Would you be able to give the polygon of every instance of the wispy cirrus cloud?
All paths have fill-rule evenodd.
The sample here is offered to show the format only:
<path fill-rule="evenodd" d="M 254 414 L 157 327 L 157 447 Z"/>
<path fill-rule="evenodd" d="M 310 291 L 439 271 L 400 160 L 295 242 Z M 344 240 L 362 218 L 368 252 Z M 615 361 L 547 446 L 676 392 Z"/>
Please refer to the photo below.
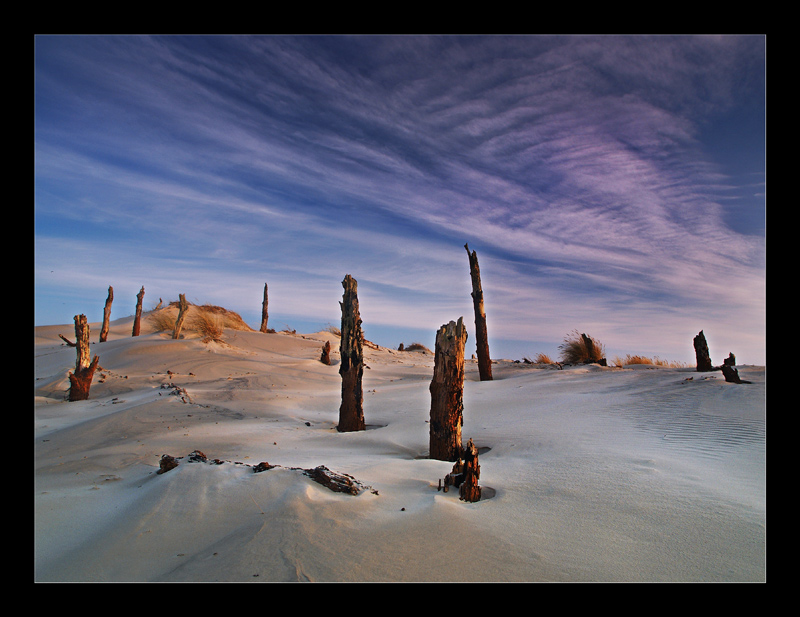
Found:
<path fill-rule="evenodd" d="M 587 321 L 607 325 L 607 335 L 628 341 L 661 339 L 666 352 L 683 348 L 684 330 L 715 309 L 712 321 L 749 323 L 755 341 L 764 341 L 765 239 L 757 217 L 740 215 L 763 206 L 763 164 L 741 158 L 748 174 L 732 174 L 729 158 L 708 135 L 727 118 L 747 116 L 757 130 L 763 107 L 764 40 L 758 37 L 528 37 L 365 37 L 37 37 L 36 180 L 37 243 L 50 243 L 88 223 L 104 258 L 99 264 L 80 252 L 61 258 L 43 248 L 36 257 L 44 272 L 52 259 L 71 270 L 93 270 L 109 280 L 144 253 L 145 273 L 168 269 L 206 296 L 225 286 L 240 289 L 233 308 L 245 314 L 258 308 L 261 278 L 271 277 L 286 306 L 312 319 L 333 320 L 329 307 L 315 309 L 306 290 L 331 276 L 334 296 L 346 271 L 359 278 L 381 324 L 434 330 L 449 312 L 470 313 L 463 242 L 480 252 L 489 312 L 499 339 L 523 330 L 529 342 L 555 341 Z M 83 286 L 86 298 L 102 295 L 95 285 L 65 277 L 62 287 Z M 648 333 L 659 310 L 671 327 Z M 96 237 L 119 234 L 117 243 Z"/>

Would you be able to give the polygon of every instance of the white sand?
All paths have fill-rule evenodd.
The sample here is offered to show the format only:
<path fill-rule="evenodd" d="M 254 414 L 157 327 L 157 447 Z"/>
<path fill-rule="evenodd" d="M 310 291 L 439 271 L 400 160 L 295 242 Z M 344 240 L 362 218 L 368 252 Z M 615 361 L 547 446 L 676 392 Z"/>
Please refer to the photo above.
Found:
<path fill-rule="evenodd" d="M 753 384 L 726 384 L 720 372 L 701 374 L 692 369 L 575 367 L 558 370 L 498 360 L 492 382 L 478 382 L 476 364 L 468 362 L 463 435 L 482 447 L 480 483 L 487 498 L 472 504 L 459 501 L 457 491 L 439 492 L 437 486 L 453 465 L 427 459 L 432 355 L 364 348 L 369 367 L 364 376 L 366 432 L 337 433 L 339 405 L 338 340 L 326 333 L 298 336 L 226 330 L 226 345 L 203 342 L 192 334 L 175 342 L 162 333 L 131 337 L 130 319 L 114 322 L 108 342 L 91 346 L 101 361 L 87 402 L 64 402 L 76 349 L 63 345 L 57 334 L 75 338 L 71 325 L 35 328 L 34 441 L 35 581 L 49 581 L 351 581 L 765 581 L 766 572 L 765 368 L 740 365 L 739 374 Z M 355 496 L 332 492 L 295 469 L 321 466 L 350 475 L 369 488 Z M 156 474 L 162 454 L 184 457 L 173 471 Z M 187 462 L 193 449 L 227 462 L 220 465 Z M 317 361 L 325 339 L 332 340 L 334 366 Z M 252 466 L 264 461 L 279 467 L 255 474 Z M 189 398 L 171 394 L 168 383 L 184 388 Z M 92 340 L 96 342 L 100 324 L 92 324 Z"/>

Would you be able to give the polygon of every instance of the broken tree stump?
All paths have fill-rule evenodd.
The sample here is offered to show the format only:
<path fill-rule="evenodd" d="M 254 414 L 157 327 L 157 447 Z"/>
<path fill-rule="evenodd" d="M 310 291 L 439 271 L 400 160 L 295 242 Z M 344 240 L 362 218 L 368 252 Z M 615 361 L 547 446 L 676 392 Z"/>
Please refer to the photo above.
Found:
<path fill-rule="evenodd" d="M 480 466 L 478 462 L 478 450 L 471 438 L 463 451 L 463 479 L 459 491 L 460 499 L 469 502 L 476 502 L 480 500 L 481 496 L 481 488 L 478 484 L 478 480 L 480 476 Z"/>
<path fill-rule="evenodd" d="M 735 355 L 731 352 L 730 351 L 728 358 L 724 359 L 723 364 L 724 365 L 735 366 L 736 364 L 736 360 Z"/>
<path fill-rule="evenodd" d="M 320 360 L 323 364 L 327 365 L 331 365 L 330 354 L 330 350 L 331 346 L 329 341 L 326 341 L 322 348 Z"/>
<path fill-rule="evenodd" d="M 363 394 L 362 381 L 364 368 L 363 351 L 363 337 L 357 292 L 357 281 L 348 273 L 342 283 L 344 290 L 343 299 L 340 305 L 342 311 L 340 347 L 340 361 L 339 372 L 342 378 L 341 402 L 337 430 L 341 432 L 348 432 L 366 430 L 363 408 Z"/>
<path fill-rule="evenodd" d="M 481 497 L 481 487 L 477 484 L 480 476 L 480 466 L 478 462 L 478 450 L 471 438 L 461 452 L 450 473 L 444 479 L 444 483 L 440 480 L 438 490 L 449 491 L 449 487 L 453 486 L 459 489 L 459 498 L 464 501 L 473 502 L 479 501 Z"/>
<path fill-rule="evenodd" d="M 470 252 L 467 242 L 465 248 L 468 254 L 470 267 L 470 272 L 473 290 L 471 294 L 473 300 L 475 320 L 477 353 L 480 381 L 492 380 L 492 371 L 489 350 L 485 311 L 478 259 L 475 251 Z"/>
<path fill-rule="evenodd" d="M 76 315 L 74 319 L 76 340 L 77 358 L 75 371 L 68 374 L 70 385 L 68 397 L 69 401 L 87 400 L 93 376 L 98 365 L 99 358 L 96 354 L 90 363 L 89 326 L 85 315 Z"/>
<path fill-rule="evenodd" d="M 267 333 L 268 331 L 268 286 L 265 281 L 264 288 L 262 306 L 262 317 L 261 321 L 260 332 Z"/>
<path fill-rule="evenodd" d="M 140 332 L 140 327 L 142 311 L 142 305 L 143 299 L 145 292 L 143 285 L 141 289 L 137 296 L 137 301 L 134 320 L 132 332 L 133 337 L 139 336 Z"/>
<path fill-rule="evenodd" d="M 748 384 L 753 382 L 743 380 L 739 377 L 738 370 L 731 365 L 726 363 L 724 363 L 721 367 L 722 372 L 726 382 L 740 384 Z"/>
<path fill-rule="evenodd" d="M 713 370 L 707 343 L 703 331 L 701 330 L 698 335 L 694 337 L 693 341 L 696 357 L 696 370 L 699 372 L 709 372 Z"/>
<path fill-rule="evenodd" d="M 188 304 L 185 298 L 185 294 L 179 294 L 179 313 L 176 320 L 173 330 L 172 339 L 178 339 L 180 335 L 186 315 L 188 311 Z"/>
<path fill-rule="evenodd" d="M 442 326 L 437 333 L 434 362 L 434 374 L 429 388 L 431 395 L 430 422 L 430 458 L 439 460 L 454 461 L 460 457 L 462 448 L 461 433 L 463 417 L 464 350 L 467 337 L 467 332 L 461 316 L 457 323 L 452 321 Z"/>
<path fill-rule="evenodd" d="M 108 294 L 104 308 L 104 316 L 101 330 L 99 338 L 99 342 L 106 342 L 108 337 L 111 307 L 113 300 L 113 287 L 109 285 Z"/>

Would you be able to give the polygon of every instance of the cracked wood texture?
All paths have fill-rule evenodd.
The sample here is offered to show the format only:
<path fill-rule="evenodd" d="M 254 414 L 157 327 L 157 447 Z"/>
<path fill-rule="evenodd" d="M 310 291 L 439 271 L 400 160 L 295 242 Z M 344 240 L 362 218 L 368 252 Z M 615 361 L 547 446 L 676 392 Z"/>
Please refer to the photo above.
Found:
<path fill-rule="evenodd" d="M 357 281 L 348 273 L 342 283 L 344 290 L 343 299 L 340 303 L 342 312 L 340 348 L 340 361 L 339 372 L 342 378 L 341 402 L 337 430 L 341 432 L 348 432 L 365 430 L 365 422 L 363 410 L 363 394 L 362 381 L 364 368 L 363 353 L 363 337 L 357 292 Z"/>
<path fill-rule="evenodd" d="M 465 246 L 469 258 L 471 279 L 473 290 L 471 294 L 473 300 L 475 319 L 477 356 L 479 369 L 480 381 L 492 380 L 492 371 L 489 350 L 485 311 L 478 259 L 475 251 L 470 252 L 467 242 Z"/>
<path fill-rule="evenodd" d="M 467 338 L 467 332 L 461 316 L 457 323 L 452 321 L 442 326 L 437 333 L 433 377 L 429 388 L 431 395 L 430 422 L 430 458 L 439 460 L 452 461 L 458 460 L 462 452 L 461 433 L 463 417 L 464 351 Z"/>
<path fill-rule="evenodd" d="M 70 386 L 68 397 L 68 401 L 88 400 L 91 383 L 100 358 L 96 355 L 90 363 L 90 355 L 89 326 L 85 315 L 77 315 L 74 317 L 77 354 L 76 369 L 68 375 Z"/>

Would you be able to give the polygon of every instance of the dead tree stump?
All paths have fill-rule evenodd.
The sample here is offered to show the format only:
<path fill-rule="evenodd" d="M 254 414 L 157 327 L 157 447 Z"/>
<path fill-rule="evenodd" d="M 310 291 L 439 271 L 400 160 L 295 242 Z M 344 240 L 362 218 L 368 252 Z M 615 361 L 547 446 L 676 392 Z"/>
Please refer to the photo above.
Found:
<path fill-rule="evenodd" d="M 330 355 L 330 351 L 331 347 L 329 341 L 326 341 L 322 349 L 320 360 L 323 364 L 327 365 L 331 365 Z"/>
<path fill-rule="evenodd" d="M 188 304 L 185 298 L 185 294 L 179 294 L 179 313 L 176 320 L 173 331 L 172 339 L 178 339 L 181 333 L 182 328 L 185 320 L 188 309 Z"/>
<path fill-rule="evenodd" d="M 436 340 L 433 377 L 429 388 L 431 395 L 430 422 L 430 458 L 439 460 L 454 461 L 460 457 L 462 448 L 461 439 L 463 416 L 464 351 L 467 335 L 462 316 L 457 323 L 452 321 L 442 326 L 437 333 Z"/>
<path fill-rule="evenodd" d="M 481 496 L 481 488 L 478 484 L 478 480 L 480 476 L 480 466 L 478 462 L 478 450 L 471 438 L 463 452 L 463 457 L 464 461 L 462 471 L 463 477 L 459 491 L 460 499 L 469 502 L 476 502 L 480 500 Z"/>
<path fill-rule="evenodd" d="M 728 358 L 724 359 L 723 364 L 723 365 L 734 366 L 736 365 L 736 360 L 735 355 L 731 352 L 730 351 Z"/>
<path fill-rule="evenodd" d="M 69 401 L 87 400 L 93 376 L 98 365 L 99 358 L 96 354 L 90 363 L 90 355 L 89 326 L 85 315 L 74 316 L 77 354 L 76 369 L 68 375 L 70 383 L 68 398 Z"/>
<path fill-rule="evenodd" d="M 262 317 L 261 321 L 260 332 L 267 333 L 268 331 L 268 286 L 265 282 L 264 287 L 262 306 Z"/>
<path fill-rule="evenodd" d="M 137 295 L 137 301 L 134 320 L 132 334 L 133 337 L 139 336 L 140 332 L 140 327 L 142 311 L 142 304 L 145 291 L 143 286 L 140 291 Z"/>
<path fill-rule="evenodd" d="M 337 430 L 341 432 L 348 432 L 366 430 L 363 408 L 363 396 L 362 381 L 364 368 L 363 353 L 363 337 L 357 292 L 357 281 L 348 274 L 342 283 L 344 289 L 343 300 L 340 305 L 342 311 L 340 349 L 340 361 L 339 372 L 342 378 L 341 402 Z"/>
<path fill-rule="evenodd" d="M 726 382 L 740 384 L 749 384 L 753 382 L 743 380 L 739 377 L 738 370 L 731 365 L 726 363 L 724 363 L 721 367 L 722 372 Z"/>
<path fill-rule="evenodd" d="M 109 285 L 108 294 L 104 308 L 104 316 L 101 330 L 99 338 L 99 342 L 106 342 L 108 337 L 111 307 L 113 300 L 113 287 Z"/>
<path fill-rule="evenodd" d="M 696 361 L 697 365 L 696 370 L 699 372 L 709 372 L 713 370 L 707 343 L 703 331 L 701 330 L 698 335 L 694 337 L 693 341 L 696 357 Z"/>
<path fill-rule="evenodd" d="M 481 497 L 481 487 L 477 484 L 480 476 L 480 466 L 478 462 L 478 450 L 471 438 L 463 449 L 450 472 L 444 479 L 444 484 L 439 480 L 439 489 L 448 492 L 451 485 L 459 489 L 460 500 L 471 502 L 478 502 Z"/>
<path fill-rule="evenodd" d="M 473 290 L 471 294 L 473 301 L 475 318 L 477 354 L 480 380 L 483 381 L 492 380 L 492 374 L 491 361 L 489 352 L 487 328 L 479 266 L 477 256 L 475 251 L 470 252 L 467 242 L 465 248 L 468 254 L 470 266 L 470 272 Z"/>

